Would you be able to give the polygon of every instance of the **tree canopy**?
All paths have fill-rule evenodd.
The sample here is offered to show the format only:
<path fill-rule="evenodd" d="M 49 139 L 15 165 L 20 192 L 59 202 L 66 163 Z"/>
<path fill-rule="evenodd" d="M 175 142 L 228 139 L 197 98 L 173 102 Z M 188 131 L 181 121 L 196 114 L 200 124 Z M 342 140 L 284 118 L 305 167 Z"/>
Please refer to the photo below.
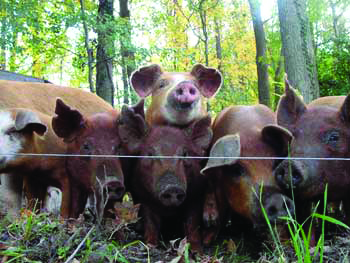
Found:
<path fill-rule="evenodd" d="M 231 104 L 251 104 L 259 102 L 257 63 L 267 64 L 270 98 L 270 105 L 275 105 L 283 89 L 284 60 L 276 0 L 273 4 L 269 17 L 262 23 L 266 41 L 266 50 L 263 57 L 256 56 L 256 40 L 254 36 L 253 19 L 248 0 L 229 1 L 225 0 L 163 0 L 159 1 L 141 0 L 128 1 L 120 0 L 113 5 L 113 14 L 104 15 L 103 24 L 99 12 L 102 1 L 86 0 L 47 0 L 3 0 L 0 4 L 0 67 L 10 71 L 47 79 L 55 83 L 85 88 L 89 88 L 89 64 L 91 82 L 96 86 L 96 70 L 98 63 L 108 61 L 113 70 L 111 78 L 114 88 L 114 102 L 118 104 L 135 102 L 135 95 L 129 86 L 128 78 L 134 68 L 151 63 L 158 63 L 167 71 L 189 71 L 196 62 L 220 69 L 224 77 L 224 85 L 211 104 L 211 110 L 216 112 Z M 350 90 L 350 75 L 349 0 L 306 0 L 307 23 L 301 25 L 310 29 L 313 49 L 316 57 L 316 65 L 321 96 L 347 94 Z M 98 51 L 102 32 L 104 37 L 104 59 L 99 58 Z M 257 4 L 260 10 L 265 1 L 252 1 Z"/>

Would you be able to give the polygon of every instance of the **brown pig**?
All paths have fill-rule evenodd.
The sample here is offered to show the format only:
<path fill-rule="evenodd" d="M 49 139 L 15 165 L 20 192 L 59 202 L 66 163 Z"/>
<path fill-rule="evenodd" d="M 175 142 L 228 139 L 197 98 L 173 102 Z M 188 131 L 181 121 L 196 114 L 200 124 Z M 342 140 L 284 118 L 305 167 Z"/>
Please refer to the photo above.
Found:
<path fill-rule="evenodd" d="M 187 159 L 182 157 L 191 156 L 204 157 L 212 137 L 210 117 L 207 116 L 194 122 L 188 128 L 179 128 L 171 126 L 148 125 L 141 114 L 124 107 L 121 114 L 121 120 L 119 131 L 122 140 L 127 145 L 128 151 L 141 156 L 136 162 L 134 169 L 130 176 L 130 191 L 135 202 L 141 204 L 141 215 L 144 221 L 144 238 L 149 245 L 158 245 L 160 235 L 173 235 L 176 226 L 184 227 L 185 233 L 194 250 L 201 250 L 200 224 L 201 225 L 204 182 L 200 172 L 202 159 Z"/>
<path fill-rule="evenodd" d="M 119 113 L 117 110 L 113 110 L 101 113 L 97 113 L 87 117 L 81 114 L 80 111 L 71 108 L 58 98 L 55 111 L 56 115 L 52 120 L 52 127 L 57 136 L 63 139 L 67 146 L 67 154 L 84 156 L 70 156 L 66 158 L 65 165 L 66 171 L 71 181 L 71 198 L 70 217 L 76 217 L 82 213 L 89 195 L 94 201 L 97 215 L 99 220 L 103 214 L 105 204 L 109 201 L 113 202 L 122 198 L 125 189 L 124 182 L 124 177 L 120 159 L 112 156 L 124 154 L 122 145 L 118 133 L 118 123 Z M 106 156 L 95 156 L 93 155 L 108 155 Z"/>
<path fill-rule="evenodd" d="M 204 223 L 209 227 L 204 236 L 204 243 L 208 245 L 215 237 L 224 221 L 232 213 L 231 219 L 233 228 L 240 224 L 258 226 L 266 226 L 266 222 L 261 209 L 263 205 L 270 221 L 275 222 L 280 216 L 288 215 L 288 210 L 292 215 L 294 211 L 293 202 L 286 196 L 282 194 L 273 177 L 274 157 L 286 156 L 288 145 L 292 137 L 287 130 L 277 125 L 274 113 L 267 107 L 263 105 L 253 106 L 232 106 L 225 109 L 218 115 L 213 124 L 213 145 L 210 151 L 210 158 L 205 168 L 201 172 L 208 177 L 209 182 L 204 209 Z M 244 159 L 244 157 L 256 157 L 256 159 Z"/>
<path fill-rule="evenodd" d="M 350 168 L 349 161 L 343 160 L 322 160 L 322 158 L 350 158 L 350 96 L 346 96 L 326 97 L 317 99 L 307 105 L 302 100 L 289 85 L 288 81 L 286 81 L 286 87 L 284 96 L 280 100 L 277 110 L 277 118 L 278 124 L 290 130 L 294 137 L 291 144 L 290 151 L 290 156 L 297 159 L 285 160 L 279 164 L 274 173 L 277 181 L 282 188 L 289 191 L 293 190 L 294 197 L 296 201 L 297 215 L 301 224 L 310 214 L 312 201 L 323 200 L 324 193 L 326 184 L 328 184 L 328 201 L 343 201 L 344 208 L 347 218 L 346 222 L 349 223 L 350 209 L 349 195 L 350 185 Z M 319 206 L 323 207 L 323 203 Z"/>
<path fill-rule="evenodd" d="M 62 154 L 66 152 L 66 146 L 53 132 L 51 126 L 51 117 L 42 113 L 27 109 L 13 108 L 0 111 L 0 173 L 7 173 L 12 174 L 3 179 L 2 193 L 7 192 L 8 203 L 14 211 L 18 211 L 21 206 L 22 198 L 23 181 L 25 184 L 27 198 L 30 202 L 29 205 L 32 209 L 34 205 L 32 199 L 44 200 L 48 186 L 54 186 L 59 188 L 64 192 L 68 193 L 69 183 L 68 179 L 65 175 L 64 162 L 64 158 L 58 157 L 36 156 L 23 156 L 15 154 Z M 70 201 L 68 195 L 64 195 L 62 209 L 63 214 L 68 215 L 67 205 Z"/>
<path fill-rule="evenodd" d="M 78 88 L 73 88 L 50 84 L 45 83 L 23 82 L 3 80 L 0 80 L 0 109 L 13 108 L 25 108 L 35 110 L 39 112 L 53 116 L 57 97 L 62 99 L 72 107 L 77 108 L 83 114 L 90 115 L 94 113 L 111 110 L 112 106 L 96 95 Z"/>
<path fill-rule="evenodd" d="M 134 89 L 140 97 L 144 98 L 152 94 L 152 101 L 146 113 L 146 119 L 148 123 L 161 125 L 168 124 L 178 126 L 185 126 L 207 115 L 207 99 L 214 96 L 221 86 L 222 82 L 222 77 L 220 72 L 215 69 L 206 67 L 200 64 L 195 65 L 190 72 L 164 72 L 159 65 L 155 64 L 143 67 L 134 72 L 131 77 L 131 83 Z"/>

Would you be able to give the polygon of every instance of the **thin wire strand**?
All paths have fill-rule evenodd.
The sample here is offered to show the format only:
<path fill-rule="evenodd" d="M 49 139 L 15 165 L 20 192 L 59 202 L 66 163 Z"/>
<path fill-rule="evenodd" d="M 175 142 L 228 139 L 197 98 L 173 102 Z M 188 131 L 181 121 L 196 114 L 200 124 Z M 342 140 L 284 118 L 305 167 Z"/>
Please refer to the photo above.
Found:
<path fill-rule="evenodd" d="M 36 157 L 78 157 L 101 158 L 134 158 L 157 159 L 230 159 L 253 160 L 286 160 L 284 159 L 291 160 L 320 160 L 341 161 L 350 161 L 350 158 L 331 158 L 309 157 L 265 157 L 261 156 L 245 157 L 230 157 L 214 156 L 210 157 L 206 156 L 151 156 L 129 155 L 93 155 L 71 154 L 47 154 L 25 153 L 19 153 L 15 154 L 0 154 L 0 157 L 5 156 L 13 156 Z"/>

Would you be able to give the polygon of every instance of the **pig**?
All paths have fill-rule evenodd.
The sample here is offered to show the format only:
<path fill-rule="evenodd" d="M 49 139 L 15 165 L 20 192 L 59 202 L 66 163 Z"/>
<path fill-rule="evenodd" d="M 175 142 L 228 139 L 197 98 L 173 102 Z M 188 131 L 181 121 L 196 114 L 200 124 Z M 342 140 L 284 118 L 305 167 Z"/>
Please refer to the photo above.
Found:
<path fill-rule="evenodd" d="M 51 84 L 20 82 L 14 81 L 0 80 L 0 109 L 15 108 L 23 108 L 51 116 L 53 116 L 57 97 L 61 97 L 70 105 L 78 109 L 83 114 L 88 116 L 94 113 L 108 111 L 113 109 L 113 107 L 95 94 L 85 91 L 81 89 L 65 87 Z M 5 189 L 12 184 L 16 177 L 23 177 L 25 174 L 19 175 L 16 168 L 11 169 L 17 175 L 15 176 L 8 174 L 2 175 L 2 183 Z M 19 207 L 19 201 L 20 195 L 16 195 L 13 205 L 17 211 Z M 38 161 L 37 157 L 33 157 L 25 163 L 29 165 L 29 163 Z M 52 137 L 48 137 L 48 139 L 41 142 L 50 145 Z M 32 143 L 29 139 L 26 143 Z M 51 125 L 48 128 L 50 133 Z M 25 172 L 26 168 L 21 170 Z M 28 160 L 31 157 L 27 157 Z"/>
<path fill-rule="evenodd" d="M 211 118 L 207 116 L 195 121 L 188 127 L 182 128 L 166 125 L 149 125 L 143 116 L 136 111 L 123 107 L 119 127 L 119 135 L 129 153 L 142 156 L 135 160 L 134 169 L 129 175 L 129 187 L 133 200 L 137 203 L 141 203 L 140 214 L 143 219 L 144 229 L 144 239 L 148 245 L 155 246 L 159 244 L 160 235 L 171 235 L 180 224 L 180 231 L 184 231 L 194 251 L 201 252 L 201 237 L 200 230 L 203 198 L 205 182 L 200 174 L 203 160 L 199 159 L 186 159 L 187 156 L 205 157 L 212 137 L 211 125 Z"/>
<path fill-rule="evenodd" d="M 11 175 L 4 178 L 2 193 L 7 192 L 8 201 L 13 202 L 10 207 L 13 212 L 18 211 L 21 206 L 23 185 L 25 185 L 26 193 L 28 200 L 38 199 L 40 201 L 44 200 L 48 186 L 55 186 L 64 191 L 69 188 L 69 182 L 65 176 L 64 159 L 59 157 L 35 156 L 16 156 L 16 154 L 26 153 L 41 154 L 62 154 L 66 152 L 66 146 L 53 132 L 51 126 L 51 116 L 28 109 L 16 108 L 0 110 L 0 173 L 8 173 Z M 70 202 L 68 195 L 64 195 L 63 198 L 62 212 L 64 216 L 68 214 L 67 206 Z M 34 209 L 34 202 L 29 202 L 29 208 Z"/>
<path fill-rule="evenodd" d="M 199 119 L 207 115 L 207 99 L 214 96 L 221 86 L 222 82 L 222 75 L 217 69 L 206 67 L 200 64 L 195 65 L 190 72 L 174 73 L 176 72 L 164 72 L 159 65 L 154 64 L 143 67 L 132 73 L 130 80 L 132 86 L 138 95 L 142 98 L 152 96 L 151 103 L 146 112 L 146 121 L 150 124 L 180 126 L 186 126 Z"/>
<path fill-rule="evenodd" d="M 331 96 L 317 99 L 306 105 L 286 80 L 285 94 L 280 99 L 277 110 L 277 120 L 278 124 L 288 129 L 294 136 L 290 148 L 290 154 L 291 160 L 286 159 L 279 164 L 274 171 L 274 175 L 280 187 L 293 194 L 296 201 L 297 215 L 297 219 L 301 224 L 310 216 L 312 203 L 319 200 L 323 200 L 326 184 L 328 184 L 328 200 L 336 202 L 343 201 L 343 205 L 346 216 L 345 222 L 349 224 L 350 206 L 349 200 L 350 180 L 350 167 L 348 161 L 344 160 L 295 159 L 292 158 L 350 158 L 350 95 L 346 96 Z M 320 203 L 319 207 L 323 208 L 324 204 Z"/>
<path fill-rule="evenodd" d="M 279 217 L 294 213 L 294 206 L 292 200 L 282 193 L 273 176 L 274 157 L 282 157 L 287 155 L 288 144 L 293 137 L 288 130 L 276 124 L 275 114 L 267 107 L 263 105 L 254 105 L 252 106 L 230 106 L 218 114 L 213 124 L 213 139 L 208 161 L 206 165 L 200 172 L 208 178 L 207 192 L 204 205 L 203 218 L 204 223 L 207 228 L 203 236 L 204 245 L 209 245 L 215 238 L 226 219 L 231 218 L 233 228 L 240 230 L 242 226 L 266 227 L 266 222 L 260 206 L 263 206 L 270 221 L 280 223 Z M 256 157 L 256 159 L 244 159 L 244 157 Z"/>
<path fill-rule="evenodd" d="M 66 87 L 57 85 L 44 83 L 24 82 L 0 80 L 0 109 L 13 108 L 25 108 L 35 110 L 39 112 L 53 116 L 57 97 L 61 98 L 69 105 L 78 109 L 83 114 L 90 115 L 99 112 L 110 111 L 113 107 L 95 94 L 82 90 L 82 89 Z"/>
<path fill-rule="evenodd" d="M 70 209 L 71 212 L 70 217 L 76 217 L 83 211 L 89 195 L 95 203 L 97 219 L 101 220 L 105 206 L 110 202 L 121 200 L 125 191 L 124 178 L 121 161 L 113 155 L 126 155 L 118 134 L 119 111 L 113 110 L 101 113 L 97 113 L 90 116 L 84 116 L 78 109 L 73 109 L 67 105 L 62 100 L 57 99 L 55 112 L 56 114 L 52 119 L 52 128 L 56 135 L 63 140 L 67 147 L 66 154 L 74 155 L 66 158 L 65 165 L 66 171 L 71 181 L 71 189 L 70 193 L 72 202 Z M 94 156 L 96 155 L 108 155 L 102 157 Z M 84 155 L 82 156 L 73 156 L 75 155 Z"/>

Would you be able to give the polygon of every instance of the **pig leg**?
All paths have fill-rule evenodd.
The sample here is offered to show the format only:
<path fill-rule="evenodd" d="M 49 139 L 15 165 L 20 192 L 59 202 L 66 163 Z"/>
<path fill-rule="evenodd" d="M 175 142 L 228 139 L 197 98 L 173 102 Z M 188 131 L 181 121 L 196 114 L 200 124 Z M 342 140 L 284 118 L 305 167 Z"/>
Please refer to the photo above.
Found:
<path fill-rule="evenodd" d="M 344 221 L 349 227 L 350 225 L 350 201 L 348 197 L 347 199 L 343 199 L 343 208 L 345 216 Z"/>
<path fill-rule="evenodd" d="M 88 196 L 89 194 L 87 190 L 81 190 L 77 187 L 72 187 L 72 190 L 70 194 L 72 199 L 71 200 L 71 210 L 70 217 L 76 218 L 80 217 L 78 216 L 84 212 L 84 210 L 85 206 L 87 202 Z"/>
<path fill-rule="evenodd" d="M 141 212 L 140 210 L 141 215 L 144 219 L 144 236 L 145 242 L 149 245 L 153 246 L 157 246 L 159 242 L 160 227 L 161 221 L 160 217 L 151 210 L 147 205 L 143 204 L 141 204 Z"/>
<path fill-rule="evenodd" d="M 72 194 L 72 190 L 76 190 L 71 188 L 70 181 L 68 177 L 66 176 L 64 176 L 61 181 L 61 190 L 62 194 L 61 209 L 61 215 L 64 219 L 65 218 L 73 217 L 73 212 L 72 208 L 73 204 Z"/>
<path fill-rule="evenodd" d="M 32 211 L 42 208 L 44 204 L 43 204 L 46 197 L 47 191 L 48 186 L 42 183 L 37 181 L 34 177 L 28 176 L 24 176 L 23 181 L 23 188 L 27 199 L 28 209 Z"/>
<path fill-rule="evenodd" d="M 191 247 L 192 251 L 200 253 L 200 254 L 203 253 L 201 241 L 201 233 L 202 235 L 200 228 L 202 220 L 203 211 L 200 205 L 201 203 L 198 199 L 197 201 L 199 202 L 195 202 L 191 200 L 191 204 L 189 204 L 186 215 L 185 220 L 185 234 L 187 237 L 188 241 L 191 245 Z"/>
<path fill-rule="evenodd" d="M 203 221 L 204 225 L 203 232 L 203 243 L 206 247 L 207 246 L 214 240 L 215 240 L 218 233 L 220 229 L 220 218 L 218 205 L 214 187 L 212 183 L 208 183 L 207 191 L 205 195 L 205 199 L 203 209 Z"/>
<path fill-rule="evenodd" d="M 19 174 L 2 174 L 2 192 L 4 197 L 5 195 L 6 199 L 6 203 L 8 203 L 8 207 L 7 208 L 11 214 L 16 215 L 19 211 L 22 205 L 22 196 L 23 180 L 23 176 Z"/>

